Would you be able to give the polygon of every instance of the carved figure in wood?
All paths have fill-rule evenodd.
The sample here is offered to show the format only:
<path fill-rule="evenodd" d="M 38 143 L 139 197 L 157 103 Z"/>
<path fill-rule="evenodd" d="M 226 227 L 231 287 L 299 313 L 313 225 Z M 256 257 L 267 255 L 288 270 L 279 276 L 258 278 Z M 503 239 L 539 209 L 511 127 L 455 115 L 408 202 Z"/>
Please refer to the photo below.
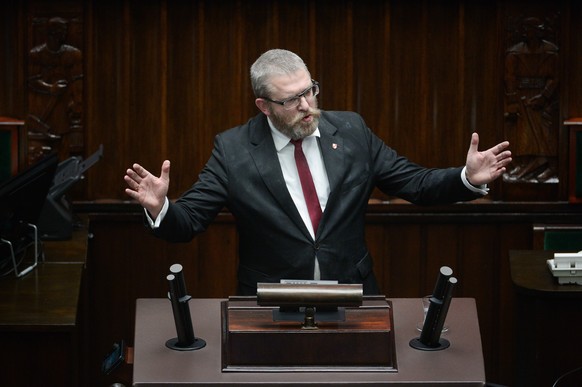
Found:
<path fill-rule="evenodd" d="M 62 159 L 66 158 L 69 154 L 81 151 L 83 147 L 82 106 L 82 52 L 77 48 L 65 43 L 68 31 L 68 21 L 59 17 L 52 17 L 46 23 L 46 42 L 32 48 L 29 53 L 30 66 L 29 89 L 29 113 L 27 117 L 27 123 L 29 142 L 29 163 L 54 149 L 58 149 Z"/>
<path fill-rule="evenodd" d="M 557 118 L 559 100 L 557 91 L 559 83 L 558 68 L 558 46 L 550 41 L 546 40 L 546 27 L 540 19 L 534 17 L 524 18 L 521 24 L 521 41 L 509 47 L 506 52 L 505 61 L 505 109 L 506 135 L 513 147 L 514 157 L 513 165 L 504 176 L 504 180 L 509 182 L 557 183 L 557 136 L 559 124 Z"/>

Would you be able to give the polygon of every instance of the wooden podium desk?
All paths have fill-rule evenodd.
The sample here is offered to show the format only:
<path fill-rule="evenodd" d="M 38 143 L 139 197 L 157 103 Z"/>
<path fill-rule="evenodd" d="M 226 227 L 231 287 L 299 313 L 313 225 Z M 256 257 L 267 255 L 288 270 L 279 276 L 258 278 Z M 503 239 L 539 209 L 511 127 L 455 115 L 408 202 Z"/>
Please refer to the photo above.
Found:
<path fill-rule="evenodd" d="M 515 387 L 551 386 L 558 377 L 582 365 L 582 356 L 580 352 L 580 343 L 582 343 L 582 332 L 579 325 L 582 320 L 582 285 L 570 284 L 560 285 L 548 268 L 546 261 L 554 257 L 553 251 L 537 250 L 513 250 L 509 252 L 511 276 L 517 294 L 516 313 L 516 376 Z M 582 378 L 578 372 L 578 386 L 582 382 Z"/>
<path fill-rule="evenodd" d="M 72 240 L 43 242 L 45 262 L 39 262 L 37 267 L 19 279 L 12 273 L 0 279 L 0 385 L 13 387 L 22 386 L 79 386 L 78 322 L 77 318 L 81 291 L 81 284 L 87 249 L 87 229 L 75 230 Z M 29 251 L 35 251 L 32 246 Z"/>
<path fill-rule="evenodd" d="M 532 296 L 555 298 L 577 298 L 582 299 L 582 285 L 572 284 L 568 284 L 560 285 L 557 278 L 554 277 L 547 266 L 547 260 L 554 258 L 554 252 L 543 250 L 512 250 L 509 252 L 511 275 L 512 281 L 520 294 L 524 294 Z"/>
<path fill-rule="evenodd" d="M 397 372 L 268 372 L 261 373 L 247 372 L 221 372 L 221 324 L 220 299 L 192 299 L 189 303 L 195 336 L 206 341 L 206 347 L 195 351 L 174 351 L 164 346 L 167 340 L 177 336 L 170 301 L 166 299 L 138 299 L 136 306 L 136 321 L 134 347 L 134 386 L 221 385 L 227 386 L 306 385 L 399 385 L 408 387 L 422 385 L 485 386 L 484 362 L 475 301 L 469 298 L 456 298 L 452 301 L 446 322 L 450 329 L 443 337 L 450 341 L 451 345 L 448 349 L 430 352 L 413 349 L 409 345 L 410 340 L 420 335 L 415 326 L 422 318 L 422 308 L 420 299 L 392 299 L 396 350 Z"/>

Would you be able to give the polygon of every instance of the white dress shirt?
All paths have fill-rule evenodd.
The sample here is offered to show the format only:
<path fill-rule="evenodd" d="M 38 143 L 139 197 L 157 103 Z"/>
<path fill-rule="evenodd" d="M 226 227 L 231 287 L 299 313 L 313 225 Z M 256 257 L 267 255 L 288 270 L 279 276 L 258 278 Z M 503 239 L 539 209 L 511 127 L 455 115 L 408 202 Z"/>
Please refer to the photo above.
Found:
<path fill-rule="evenodd" d="M 284 178 L 289 192 L 303 220 L 313 239 L 315 239 L 315 231 L 312 226 L 311 221 L 302 189 L 294 156 L 294 150 L 295 146 L 291 143 L 289 138 L 280 132 L 273 126 L 269 120 L 272 135 Z M 320 134 L 317 128 L 314 133 L 304 139 L 302 143 L 302 148 L 308 163 L 309 167 L 315 186 L 322 212 L 325 210 L 330 191 L 329 182 L 317 140 Z"/>
<path fill-rule="evenodd" d="M 286 185 L 294 203 L 299 212 L 302 219 L 310 233 L 311 237 L 315 240 L 315 230 L 313 229 L 300 181 L 298 172 L 294 156 L 294 150 L 295 146 L 290 142 L 290 138 L 286 136 L 276 129 L 269 118 L 268 120 L 280 164 Z M 306 158 L 314 183 L 320 204 L 322 212 L 325 210 L 330 191 L 329 181 L 328 178 L 317 139 L 320 135 L 319 129 L 316 129 L 314 133 L 304 139 L 302 143 L 302 148 Z M 320 280 L 320 270 L 316 255 L 315 257 L 314 280 Z"/>

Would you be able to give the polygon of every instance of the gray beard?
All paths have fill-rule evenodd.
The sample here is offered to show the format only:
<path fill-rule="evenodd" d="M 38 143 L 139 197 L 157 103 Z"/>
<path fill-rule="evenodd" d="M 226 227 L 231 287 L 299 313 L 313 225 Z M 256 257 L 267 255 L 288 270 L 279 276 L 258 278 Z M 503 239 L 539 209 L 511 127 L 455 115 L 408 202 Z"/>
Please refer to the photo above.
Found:
<path fill-rule="evenodd" d="M 314 108 L 307 112 L 312 115 L 313 120 L 310 124 L 305 124 L 300 120 L 304 117 L 301 114 L 299 119 L 294 119 L 290 122 L 284 120 L 275 114 L 271 114 L 270 118 L 274 126 L 282 133 L 294 140 L 302 139 L 314 133 L 318 126 L 321 113 L 320 109 Z"/>

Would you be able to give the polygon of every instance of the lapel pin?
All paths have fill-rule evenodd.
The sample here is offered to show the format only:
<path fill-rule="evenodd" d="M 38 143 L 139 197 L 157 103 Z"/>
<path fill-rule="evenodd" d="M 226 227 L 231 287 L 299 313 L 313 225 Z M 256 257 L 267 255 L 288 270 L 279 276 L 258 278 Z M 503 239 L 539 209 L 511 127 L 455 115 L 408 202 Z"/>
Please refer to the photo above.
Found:
<path fill-rule="evenodd" d="M 336 143 L 332 143 L 332 149 L 334 149 L 334 150 L 338 148 L 338 145 Z"/>

